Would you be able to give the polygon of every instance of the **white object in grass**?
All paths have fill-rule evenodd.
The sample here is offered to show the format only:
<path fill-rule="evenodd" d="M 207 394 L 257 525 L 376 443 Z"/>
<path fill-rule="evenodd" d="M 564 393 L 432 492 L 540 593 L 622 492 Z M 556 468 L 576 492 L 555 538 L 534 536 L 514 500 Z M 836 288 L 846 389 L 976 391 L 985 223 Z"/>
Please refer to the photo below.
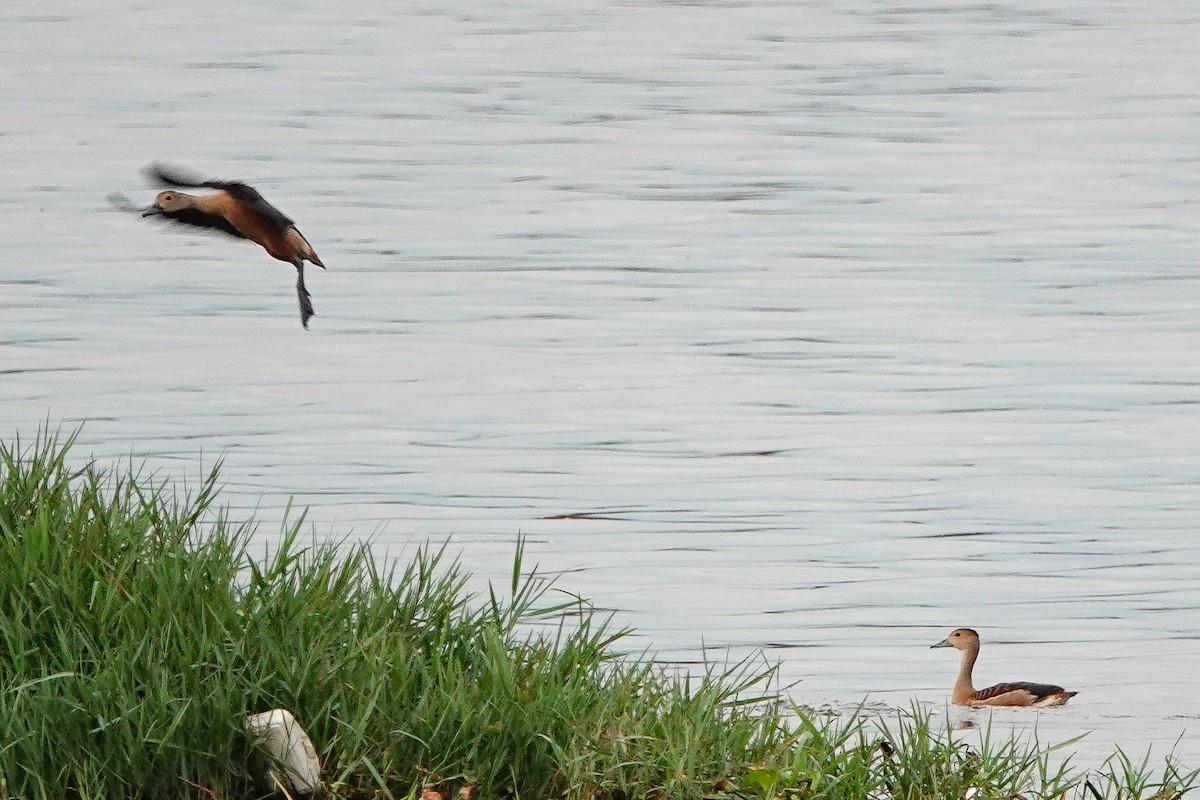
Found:
<path fill-rule="evenodd" d="M 310 738 L 289 710 L 283 709 L 274 709 L 270 711 L 249 715 L 244 724 L 246 732 L 260 742 L 274 765 L 270 771 L 270 778 L 281 788 L 296 795 L 310 795 L 320 786 L 320 763 L 315 749 Z"/>

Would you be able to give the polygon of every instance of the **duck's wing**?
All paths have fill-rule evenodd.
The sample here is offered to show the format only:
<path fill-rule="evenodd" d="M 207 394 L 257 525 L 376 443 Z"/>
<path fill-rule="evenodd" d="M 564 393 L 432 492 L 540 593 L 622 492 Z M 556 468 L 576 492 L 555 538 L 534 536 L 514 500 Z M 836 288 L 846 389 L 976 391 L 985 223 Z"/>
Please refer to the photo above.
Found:
<path fill-rule="evenodd" d="M 123 212 L 136 213 L 141 213 L 145 208 L 137 206 L 123 193 L 115 192 L 109 194 L 106 199 L 117 209 Z"/>
<path fill-rule="evenodd" d="M 143 168 L 143 174 L 149 183 L 164 188 L 180 187 L 189 188 L 197 188 L 210 187 L 211 182 L 184 168 L 160 162 L 155 162 Z"/>
<path fill-rule="evenodd" d="M 1044 704 L 1052 698 L 1065 696 L 1061 703 L 1075 694 L 1064 691 L 1062 686 L 1025 682 L 1009 682 L 994 685 L 977 691 L 970 697 L 969 702 L 973 704 L 999 706 L 1027 706 Z"/>
<path fill-rule="evenodd" d="M 195 208 L 188 208 L 170 212 L 165 211 L 159 212 L 153 216 L 175 222 L 222 232 L 237 238 L 246 239 L 244 235 L 224 217 L 216 214 L 210 214 Z"/>
<path fill-rule="evenodd" d="M 145 168 L 144 172 L 148 180 L 158 185 L 166 187 L 207 188 L 223 191 L 233 199 L 264 219 L 281 234 L 295 226 L 295 222 L 265 200 L 257 190 L 242 182 L 234 181 L 207 180 L 185 169 L 160 162 L 155 162 Z"/>

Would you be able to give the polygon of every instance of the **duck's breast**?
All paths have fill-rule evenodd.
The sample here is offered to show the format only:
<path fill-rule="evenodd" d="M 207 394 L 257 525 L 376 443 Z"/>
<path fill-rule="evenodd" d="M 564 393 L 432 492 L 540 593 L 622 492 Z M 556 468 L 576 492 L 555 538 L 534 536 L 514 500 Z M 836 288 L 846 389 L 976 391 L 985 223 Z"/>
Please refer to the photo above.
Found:
<path fill-rule="evenodd" d="M 213 195 L 222 216 L 246 238 L 259 244 L 274 258 L 290 262 L 295 258 L 286 236 L 291 226 L 281 229 L 277 221 L 266 216 L 226 194 Z"/>

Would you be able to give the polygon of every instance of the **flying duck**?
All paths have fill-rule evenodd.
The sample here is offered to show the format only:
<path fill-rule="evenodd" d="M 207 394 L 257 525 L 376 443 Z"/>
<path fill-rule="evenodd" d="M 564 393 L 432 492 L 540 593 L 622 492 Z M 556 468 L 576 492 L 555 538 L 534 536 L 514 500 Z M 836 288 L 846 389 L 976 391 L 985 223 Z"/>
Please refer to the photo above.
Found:
<path fill-rule="evenodd" d="M 265 200 L 255 189 L 241 182 L 233 181 L 205 180 L 177 167 L 154 162 L 144 170 L 146 177 L 155 184 L 169 188 L 159 193 L 151 205 L 143 209 L 136 209 L 121 195 L 110 196 L 110 200 L 120 207 L 129 210 L 140 210 L 143 217 L 153 216 L 188 225 L 212 229 L 260 244 L 272 258 L 292 264 L 297 270 L 297 290 L 302 325 L 307 329 L 309 320 L 314 314 L 312 303 L 304 281 L 304 261 L 325 269 L 325 266 L 291 219 Z M 178 191 L 176 187 L 214 189 L 214 193 L 197 195 Z"/>

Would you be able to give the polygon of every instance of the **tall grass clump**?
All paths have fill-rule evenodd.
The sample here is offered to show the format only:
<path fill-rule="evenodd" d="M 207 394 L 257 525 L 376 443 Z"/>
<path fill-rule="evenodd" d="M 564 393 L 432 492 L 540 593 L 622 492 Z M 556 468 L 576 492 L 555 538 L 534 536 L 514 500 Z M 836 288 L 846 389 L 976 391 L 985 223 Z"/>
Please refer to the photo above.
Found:
<path fill-rule="evenodd" d="M 744 666 L 683 680 L 644 660 L 614 655 L 624 630 L 614 630 L 576 599 L 552 602 L 549 583 L 524 571 L 518 545 L 508 596 L 471 597 L 464 573 L 441 549 L 422 548 L 401 568 L 384 567 L 363 543 L 300 544 L 300 523 L 292 524 L 265 559 L 248 556 L 252 524 L 235 524 L 215 506 L 216 468 L 189 493 L 129 470 L 70 465 L 72 439 L 43 434 L 31 443 L 0 448 L 0 795 L 26 798 L 141 798 L 258 796 L 242 724 L 246 714 L 282 706 L 296 714 L 321 751 L 324 778 L 334 794 L 347 797 L 404 796 L 420 787 L 467 788 L 487 797 L 699 797 L 727 777 L 770 755 L 783 740 L 776 718 L 752 700 L 768 694 L 771 671 Z"/>
<path fill-rule="evenodd" d="M 871 798 L 875 800 L 1016 800 L 1020 798 L 1065 798 L 1077 786 L 1065 761 L 1054 757 L 1054 751 L 1075 742 L 1044 748 L 1010 737 L 997 737 L 986 727 L 976 749 L 960 741 L 949 727 L 935 726 L 930 711 L 915 705 L 910 710 L 883 717 L 840 719 L 800 710 L 787 761 L 776 767 L 761 767 L 750 770 L 743 781 L 761 792 L 760 796 L 796 800 Z"/>
<path fill-rule="evenodd" d="M 112 475 L 93 466 L 70 467 L 66 456 L 73 440 L 43 434 L 28 448 L 0 446 L 0 789 L 9 797 L 63 798 L 180 796 L 184 778 L 238 792 L 246 788 L 245 761 L 239 721 L 247 709 L 245 669 L 229 657 L 243 629 L 238 582 L 247 531 L 216 515 L 209 535 L 201 536 L 199 524 L 214 498 L 215 470 L 186 498 L 129 475 Z"/>
<path fill-rule="evenodd" d="M 1085 791 L 1084 800 L 1139 800 L 1146 797 L 1155 800 L 1177 800 L 1195 787 L 1200 776 L 1200 769 L 1187 770 L 1173 757 L 1169 758 L 1157 773 L 1151 765 L 1149 752 L 1139 760 L 1135 760 L 1119 748 L 1092 774 L 1086 777 L 1083 783 Z"/>

